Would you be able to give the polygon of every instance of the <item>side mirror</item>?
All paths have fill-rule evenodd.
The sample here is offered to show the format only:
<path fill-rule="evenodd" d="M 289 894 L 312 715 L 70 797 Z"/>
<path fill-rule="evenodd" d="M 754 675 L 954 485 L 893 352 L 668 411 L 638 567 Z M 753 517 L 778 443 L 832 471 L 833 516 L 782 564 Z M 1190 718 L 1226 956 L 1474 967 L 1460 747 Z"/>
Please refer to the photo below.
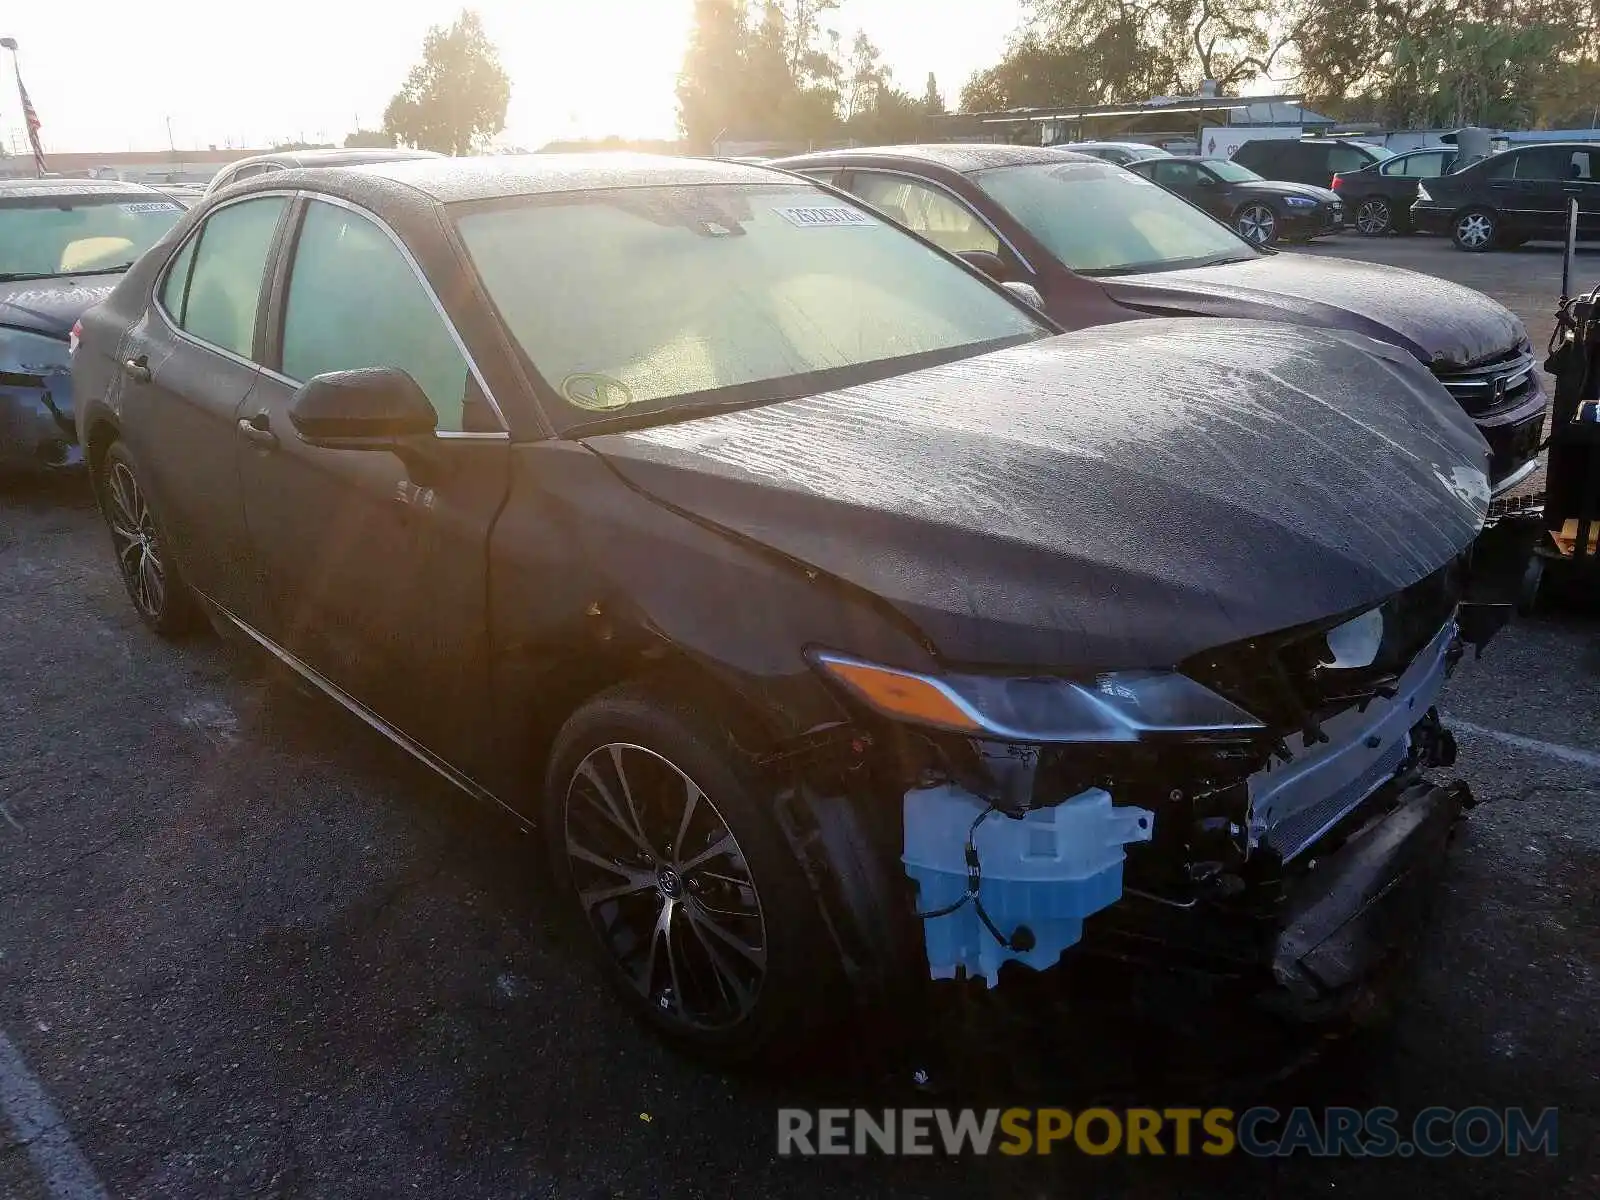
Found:
<path fill-rule="evenodd" d="M 1045 304 L 1042 296 L 1034 286 L 1024 282 L 1008 281 L 1001 284 L 1006 290 L 1035 309 L 1041 312 L 1045 311 Z"/>
<path fill-rule="evenodd" d="M 998 282 L 1004 282 L 1007 273 L 1004 263 L 998 255 L 992 252 L 977 250 L 960 251 L 958 257 Z"/>
<path fill-rule="evenodd" d="M 288 418 L 303 442 L 328 449 L 389 451 L 399 456 L 418 483 L 428 483 L 426 476 L 434 475 L 438 460 L 432 449 L 438 417 L 426 395 L 406 371 L 388 367 L 329 372 L 312 378 L 295 393 L 288 408 Z"/>

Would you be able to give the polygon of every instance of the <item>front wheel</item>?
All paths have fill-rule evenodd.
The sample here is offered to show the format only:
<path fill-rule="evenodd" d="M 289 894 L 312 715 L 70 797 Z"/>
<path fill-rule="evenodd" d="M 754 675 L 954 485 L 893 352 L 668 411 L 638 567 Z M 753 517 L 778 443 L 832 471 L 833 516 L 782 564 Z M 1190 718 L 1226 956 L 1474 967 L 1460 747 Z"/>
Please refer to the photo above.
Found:
<path fill-rule="evenodd" d="M 1358 206 L 1355 217 L 1356 228 L 1362 235 L 1370 237 L 1384 236 L 1394 228 L 1394 217 L 1392 207 L 1386 198 L 1374 196 L 1362 200 Z"/>
<path fill-rule="evenodd" d="M 1242 238 L 1257 246 L 1269 246 L 1276 243 L 1279 236 L 1277 215 L 1269 206 L 1263 203 L 1255 202 L 1243 206 L 1235 214 L 1233 225 Z"/>
<path fill-rule="evenodd" d="M 132 458 L 121 441 L 108 448 L 96 476 L 99 503 L 108 526 L 120 576 L 138 615 L 153 630 L 168 637 L 189 631 L 197 622 L 198 606 L 193 595 L 180 578 L 173 563 L 170 542 L 151 503 Z"/>
<path fill-rule="evenodd" d="M 813 893 L 773 814 L 771 790 L 735 750 L 712 705 L 692 704 L 671 689 L 628 684 L 596 696 L 571 717 L 556 738 L 546 778 L 543 813 L 546 841 L 559 891 L 592 935 L 603 971 L 624 1003 L 671 1043 L 713 1061 L 728 1063 L 787 1057 L 834 1008 L 833 958 Z"/>
<path fill-rule="evenodd" d="M 1494 212 L 1479 208 L 1465 211 L 1457 216 L 1452 228 L 1452 239 L 1457 248 L 1467 252 L 1476 253 L 1487 252 L 1494 247 L 1498 233 L 1498 221 Z"/>

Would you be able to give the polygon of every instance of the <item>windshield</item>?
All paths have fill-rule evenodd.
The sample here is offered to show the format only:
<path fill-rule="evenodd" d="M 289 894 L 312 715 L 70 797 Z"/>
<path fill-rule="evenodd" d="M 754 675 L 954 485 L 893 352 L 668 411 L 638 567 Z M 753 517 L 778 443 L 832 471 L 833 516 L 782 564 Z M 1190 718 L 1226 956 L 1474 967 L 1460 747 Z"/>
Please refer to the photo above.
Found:
<path fill-rule="evenodd" d="M 1213 262 L 1240 261 L 1255 257 L 1255 251 L 1225 226 L 1133 171 L 1091 163 L 1030 164 L 976 172 L 973 179 L 1066 266 L 1080 273 L 1094 275 L 1170 269 Z"/>
<path fill-rule="evenodd" d="M 930 359 L 962 357 L 1052 332 L 1023 307 L 875 214 L 802 183 L 691 186 L 605 190 L 499 201 L 456 218 L 462 239 L 501 318 L 534 367 L 571 406 L 572 423 L 714 402 L 751 403 L 806 391 L 805 383 L 836 386 L 911 370 Z"/>
<path fill-rule="evenodd" d="M 1395 156 L 1397 152 L 1385 146 L 1373 144 L 1363 144 L 1365 149 L 1372 153 L 1377 161 L 1381 161 Z"/>
<path fill-rule="evenodd" d="M 1217 176 L 1224 181 L 1237 183 L 1259 181 L 1265 177 L 1231 160 L 1219 159 L 1206 160 L 1206 166 Z"/>
<path fill-rule="evenodd" d="M 0 204 L 0 279 L 33 278 L 82 273 L 105 273 L 122 271 L 165 234 L 183 214 L 184 208 L 171 199 L 147 195 L 70 195 L 29 197 Z"/>

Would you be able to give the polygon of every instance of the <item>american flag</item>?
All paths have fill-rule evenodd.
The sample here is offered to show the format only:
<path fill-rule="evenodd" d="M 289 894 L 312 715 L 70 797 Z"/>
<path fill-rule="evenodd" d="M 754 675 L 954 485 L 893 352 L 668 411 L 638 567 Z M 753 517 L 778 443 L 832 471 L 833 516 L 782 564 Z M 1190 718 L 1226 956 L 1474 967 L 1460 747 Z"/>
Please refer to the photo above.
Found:
<path fill-rule="evenodd" d="M 37 174 L 42 175 L 46 172 L 46 167 L 39 136 L 41 123 L 20 77 L 20 71 L 17 75 L 17 83 L 23 115 L 34 159 Z"/>

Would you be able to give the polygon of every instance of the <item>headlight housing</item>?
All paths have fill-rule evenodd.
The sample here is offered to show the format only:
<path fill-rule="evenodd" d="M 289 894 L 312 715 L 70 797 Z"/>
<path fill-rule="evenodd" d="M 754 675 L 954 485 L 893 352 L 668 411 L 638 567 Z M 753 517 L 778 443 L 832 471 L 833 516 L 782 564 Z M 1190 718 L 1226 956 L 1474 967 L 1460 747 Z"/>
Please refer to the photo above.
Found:
<path fill-rule="evenodd" d="M 813 650 L 808 657 L 820 671 L 873 710 L 893 719 L 1000 740 L 1058 743 L 1124 743 L 1170 734 L 1248 734 L 1265 730 L 1265 723 L 1193 680 L 1175 671 L 1147 670 L 1105 673 L 1079 681 L 1056 676 L 993 676 L 955 673 L 933 676 L 891 668 L 828 651 Z"/>
<path fill-rule="evenodd" d="M 1301 208 L 1314 207 L 1318 201 L 1309 198 L 1296 196 L 1289 196 L 1285 198 L 1285 202 L 1289 207 Z"/>

